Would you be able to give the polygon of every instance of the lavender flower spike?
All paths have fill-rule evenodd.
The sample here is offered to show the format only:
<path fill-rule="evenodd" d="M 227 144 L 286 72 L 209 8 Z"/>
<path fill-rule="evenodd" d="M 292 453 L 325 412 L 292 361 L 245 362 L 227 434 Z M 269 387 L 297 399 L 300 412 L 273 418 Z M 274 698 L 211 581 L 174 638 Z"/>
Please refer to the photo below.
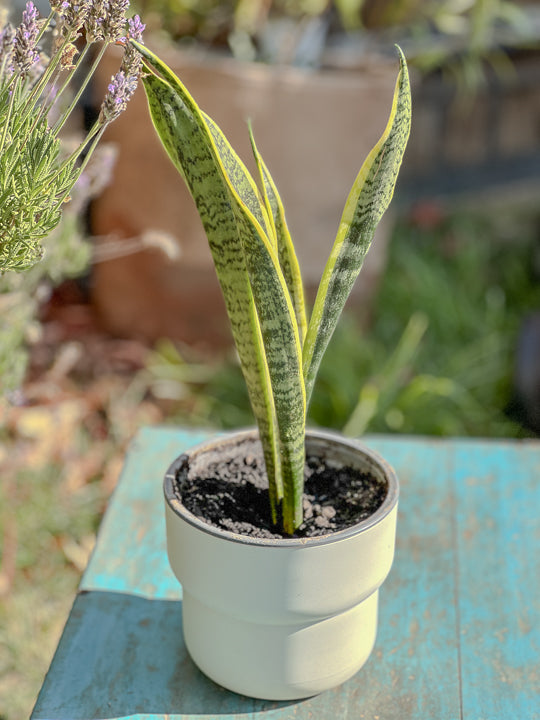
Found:
<path fill-rule="evenodd" d="M 139 15 L 133 17 L 128 19 L 128 37 L 122 39 L 124 43 L 124 55 L 122 60 L 121 69 L 129 76 L 139 76 L 142 64 L 142 58 L 140 54 L 128 41 L 128 39 L 133 39 L 141 43 L 143 42 L 142 35 L 145 29 L 145 25 L 141 21 Z"/>
<path fill-rule="evenodd" d="M 111 82 L 108 86 L 108 92 L 102 104 L 99 118 L 99 122 L 103 125 L 113 121 L 126 109 L 127 105 L 137 86 L 137 77 L 127 75 L 121 69 L 116 75 L 111 78 Z"/>
<path fill-rule="evenodd" d="M 114 41 L 121 40 L 125 33 L 126 13 L 129 8 L 129 0 L 108 0 L 108 7 L 106 15 L 104 18 L 103 27 L 105 39 L 109 41 Z"/>
<path fill-rule="evenodd" d="M 104 40 L 104 32 L 103 28 L 104 22 L 107 12 L 107 0 L 95 0 L 91 5 L 85 24 L 86 38 L 88 42 L 92 42 Z"/>
<path fill-rule="evenodd" d="M 141 22 L 139 15 L 136 15 L 132 18 L 128 18 L 128 28 L 129 38 L 142 43 L 143 42 L 142 35 L 146 27 L 146 25 Z"/>
<path fill-rule="evenodd" d="M 26 8 L 22 14 L 22 21 L 16 31 L 14 42 L 14 53 L 13 57 L 16 68 L 25 74 L 39 59 L 39 54 L 36 49 L 36 43 L 39 33 L 39 24 L 38 26 L 39 13 L 32 1 L 26 2 Z"/>
<path fill-rule="evenodd" d="M 80 35 L 79 30 L 86 19 L 88 15 L 90 8 L 93 3 L 89 0 L 83 0 L 76 2 L 73 0 L 63 0 L 57 8 L 60 18 L 60 25 L 62 37 L 73 41 Z"/>

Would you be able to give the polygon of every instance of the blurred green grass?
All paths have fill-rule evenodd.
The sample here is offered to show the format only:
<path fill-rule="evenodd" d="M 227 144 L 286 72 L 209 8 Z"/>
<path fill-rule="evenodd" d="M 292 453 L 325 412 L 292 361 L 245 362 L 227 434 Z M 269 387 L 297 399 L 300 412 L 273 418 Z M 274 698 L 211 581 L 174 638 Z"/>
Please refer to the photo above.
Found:
<path fill-rule="evenodd" d="M 417 433 L 444 436 L 522 437 L 532 435 L 507 411 L 511 405 L 515 349 L 522 320 L 531 311 L 540 309 L 540 219 L 534 208 L 528 212 L 440 212 L 435 223 L 402 218 L 393 235 L 387 267 L 368 322 L 363 313 L 349 309 L 338 329 L 322 365 L 310 412 L 310 423 L 360 434 L 364 432 Z M 209 363 L 164 341 L 149 353 L 146 367 L 133 376 L 98 378 L 96 386 L 78 386 L 75 378 L 65 378 L 61 387 L 48 380 L 39 391 L 44 397 L 29 407 L 11 408 L 0 434 L 0 459 L 5 467 L 0 492 L 0 720 L 18 720 L 29 715 L 56 646 L 129 440 L 141 425 L 162 422 L 229 428 L 253 423 L 242 377 L 234 356 Z"/>

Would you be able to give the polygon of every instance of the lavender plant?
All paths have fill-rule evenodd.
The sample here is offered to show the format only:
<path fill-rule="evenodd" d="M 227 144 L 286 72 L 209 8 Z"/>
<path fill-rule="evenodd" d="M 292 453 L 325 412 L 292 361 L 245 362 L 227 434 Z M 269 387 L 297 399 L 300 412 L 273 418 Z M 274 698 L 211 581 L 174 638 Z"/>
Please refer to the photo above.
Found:
<path fill-rule="evenodd" d="M 39 261 L 43 253 L 42 242 L 60 222 L 63 204 L 69 201 L 74 186 L 84 170 L 106 129 L 125 109 L 136 88 L 141 66 L 139 53 L 125 41 L 127 37 L 141 42 L 144 26 L 137 15 L 128 19 L 129 0 L 55 0 L 48 17 L 42 18 L 32 1 L 28 1 L 17 29 L 6 23 L 0 27 L 0 272 L 26 270 Z M 111 79 L 97 120 L 74 149 L 67 151 L 61 139 L 62 133 L 108 47 L 116 43 L 125 44 L 125 49 L 119 70 Z"/>

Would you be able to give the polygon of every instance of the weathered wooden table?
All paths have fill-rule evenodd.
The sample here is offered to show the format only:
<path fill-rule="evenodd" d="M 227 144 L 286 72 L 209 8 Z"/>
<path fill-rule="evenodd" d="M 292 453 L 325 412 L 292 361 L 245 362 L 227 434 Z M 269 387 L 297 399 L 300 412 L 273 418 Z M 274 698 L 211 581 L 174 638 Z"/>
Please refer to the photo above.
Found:
<path fill-rule="evenodd" d="M 380 627 L 375 651 L 364 668 L 351 680 L 335 690 L 301 702 L 271 703 L 244 698 L 219 688 L 200 673 L 186 654 L 181 627 L 181 591 L 168 566 L 165 549 L 161 479 L 172 458 L 207 435 L 171 429 L 145 429 L 138 435 L 128 455 L 123 474 L 104 520 L 96 547 L 32 716 L 33 720 L 84 720 L 111 718 L 196 718 L 232 720 L 335 720 L 406 720 L 411 717 L 426 720 L 532 720 L 540 717 L 540 443 L 371 437 L 366 442 L 393 463 L 402 483 L 395 564 L 380 594 Z"/>

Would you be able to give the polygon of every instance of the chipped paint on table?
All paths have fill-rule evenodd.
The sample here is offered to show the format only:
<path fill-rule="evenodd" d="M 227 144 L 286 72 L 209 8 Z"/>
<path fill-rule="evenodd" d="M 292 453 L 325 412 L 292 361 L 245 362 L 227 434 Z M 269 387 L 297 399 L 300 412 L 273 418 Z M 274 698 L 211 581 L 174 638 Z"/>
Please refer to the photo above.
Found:
<path fill-rule="evenodd" d="M 32 715 L 32 720 L 92 720 L 97 718 L 151 720 L 200 718 L 230 720 L 409 720 L 499 720 L 540 718 L 539 654 L 540 650 L 540 520 L 540 442 L 450 440 L 372 436 L 365 441 L 395 466 L 401 485 L 396 555 L 391 574 L 381 589 L 378 640 L 370 660 L 356 676 L 337 689 L 300 702 L 272 703 L 248 699 L 219 688 L 199 672 L 187 655 L 181 629 L 181 592 L 166 559 L 161 479 L 171 460 L 190 446 L 206 438 L 208 434 L 163 428 L 148 428 L 139 433 L 128 454 L 122 476 L 101 527 L 97 546 L 84 576 L 62 638 Z"/>

